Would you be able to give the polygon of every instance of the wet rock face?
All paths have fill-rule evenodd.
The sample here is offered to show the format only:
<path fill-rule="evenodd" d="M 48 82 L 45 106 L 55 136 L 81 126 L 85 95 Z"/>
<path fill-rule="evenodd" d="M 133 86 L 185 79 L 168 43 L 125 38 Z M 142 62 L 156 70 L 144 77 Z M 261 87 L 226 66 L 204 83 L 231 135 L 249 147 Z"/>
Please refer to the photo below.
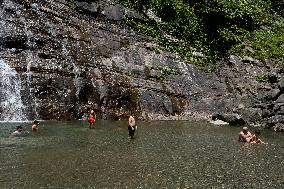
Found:
<path fill-rule="evenodd" d="M 26 108 L 25 111 L 29 119 L 37 118 L 67 120 L 80 118 L 91 109 L 95 109 L 98 113 L 98 117 L 105 119 L 116 119 L 125 118 L 131 114 L 143 119 L 180 119 L 209 118 L 213 113 L 228 114 L 237 114 L 239 119 L 247 123 L 258 121 L 254 117 L 247 115 L 266 115 L 265 120 L 283 112 L 282 102 L 283 82 L 278 82 L 280 75 L 272 62 L 260 62 L 248 57 L 243 58 L 231 56 L 226 63 L 220 64 L 220 69 L 209 75 L 202 72 L 193 65 L 188 64 L 166 52 L 162 48 L 151 42 L 149 38 L 139 35 L 126 27 L 121 23 L 126 16 L 137 16 L 113 1 L 76 1 L 72 2 L 63 0 L 56 1 L 42 0 L 3 0 L 0 4 L 0 58 L 12 67 L 16 69 L 21 78 L 22 86 L 21 92 L 22 100 Z M 268 78 L 268 82 L 260 82 L 255 78 L 271 73 Z"/>
<path fill-rule="evenodd" d="M 233 105 L 231 111 L 243 119 L 245 124 L 250 123 L 257 123 L 269 127 L 274 126 L 278 123 L 284 123 L 283 110 L 284 101 L 283 94 L 283 66 L 274 64 L 273 62 L 266 61 L 262 62 L 246 57 L 243 59 L 232 55 L 229 59 L 228 64 L 223 64 L 223 67 L 216 72 L 221 80 L 225 81 L 231 92 L 237 94 L 237 104 Z M 222 75 L 226 75 L 226 77 L 221 77 Z"/>
<path fill-rule="evenodd" d="M 79 118 L 91 109 L 95 109 L 102 118 L 118 119 L 133 114 L 142 118 L 157 119 L 156 113 L 162 119 L 170 119 L 189 110 L 189 104 L 193 112 L 196 101 L 189 102 L 192 95 L 197 95 L 204 100 L 208 96 L 206 86 L 210 85 L 206 76 L 193 66 L 185 64 L 173 58 L 161 49 L 158 54 L 152 51 L 150 47 L 160 49 L 155 44 L 151 44 L 148 38 L 141 36 L 122 26 L 117 21 L 123 19 L 126 14 L 131 14 L 121 6 L 109 1 L 91 2 L 75 2 L 71 5 L 69 1 L 53 1 L 5 0 L 1 2 L 0 12 L 1 16 L 0 49 L 1 58 L 12 67 L 16 69 L 21 78 L 22 86 L 21 93 L 26 115 L 30 119 L 38 118 L 45 119 L 55 119 L 66 120 Z M 181 116 L 182 119 L 187 119 L 187 116 Z"/>

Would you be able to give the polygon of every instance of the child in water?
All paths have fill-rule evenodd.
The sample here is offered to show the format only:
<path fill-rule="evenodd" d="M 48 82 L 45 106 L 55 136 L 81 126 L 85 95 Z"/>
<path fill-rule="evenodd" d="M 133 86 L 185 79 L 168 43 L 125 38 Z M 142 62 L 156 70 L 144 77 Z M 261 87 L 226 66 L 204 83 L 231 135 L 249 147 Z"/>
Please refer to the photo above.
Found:
<path fill-rule="evenodd" d="M 258 129 L 257 128 L 254 134 L 253 134 L 251 138 L 250 143 L 257 144 L 268 144 L 262 141 L 262 140 L 258 138 L 260 134 L 260 130 Z"/>
<path fill-rule="evenodd" d="M 12 136 L 23 136 L 24 132 L 22 126 L 17 126 L 16 130 L 10 135 Z"/>
<path fill-rule="evenodd" d="M 89 127 L 90 129 L 94 127 L 93 126 L 95 122 L 95 117 L 91 114 L 88 120 L 89 124 Z"/>

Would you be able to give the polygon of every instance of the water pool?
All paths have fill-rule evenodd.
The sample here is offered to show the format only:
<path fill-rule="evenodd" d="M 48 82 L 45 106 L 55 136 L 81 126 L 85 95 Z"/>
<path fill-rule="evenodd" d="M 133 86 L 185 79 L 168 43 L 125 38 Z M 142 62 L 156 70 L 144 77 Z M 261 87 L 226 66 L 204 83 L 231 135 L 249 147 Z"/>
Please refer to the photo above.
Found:
<path fill-rule="evenodd" d="M 31 124 L 24 123 L 0 123 L 0 188 L 77 188 L 216 188 L 284 188 L 284 134 L 264 130 L 261 139 L 270 144 L 262 145 L 239 143 L 237 139 L 240 128 L 228 126 L 216 126 L 203 122 L 173 121 L 138 122 L 137 137 L 132 140 L 128 138 L 127 121 L 99 121 L 95 123 L 96 128 L 91 130 L 87 128 L 88 123 L 83 121 L 73 122 L 40 122 L 39 133 L 30 133 L 23 137 L 9 137 L 10 133 L 20 124 L 29 131 L 31 128 Z"/>

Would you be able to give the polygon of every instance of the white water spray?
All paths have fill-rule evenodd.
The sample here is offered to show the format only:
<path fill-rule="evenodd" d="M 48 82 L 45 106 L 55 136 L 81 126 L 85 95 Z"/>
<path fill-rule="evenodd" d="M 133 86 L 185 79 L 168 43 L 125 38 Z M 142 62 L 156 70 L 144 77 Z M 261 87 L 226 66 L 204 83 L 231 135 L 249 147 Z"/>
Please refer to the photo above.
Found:
<path fill-rule="evenodd" d="M 20 91 L 21 89 L 21 83 L 19 78 L 18 77 L 17 72 L 2 60 L 0 58 L 0 120 L 3 121 L 26 121 L 27 119 L 23 112 L 25 108 L 22 102 L 21 97 Z"/>

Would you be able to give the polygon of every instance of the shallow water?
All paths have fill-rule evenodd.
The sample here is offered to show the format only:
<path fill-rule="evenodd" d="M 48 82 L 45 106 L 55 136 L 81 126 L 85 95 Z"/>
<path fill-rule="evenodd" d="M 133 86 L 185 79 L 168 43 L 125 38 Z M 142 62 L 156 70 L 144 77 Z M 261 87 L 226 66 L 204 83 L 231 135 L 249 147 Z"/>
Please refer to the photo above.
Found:
<path fill-rule="evenodd" d="M 216 126 L 201 122 L 172 121 L 138 122 L 137 137 L 132 140 L 128 138 L 127 121 L 99 121 L 95 123 L 96 128 L 91 130 L 87 128 L 87 122 L 41 122 L 39 133 L 30 133 L 23 137 L 9 137 L 9 135 L 19 123 L 0 123 L 0 188 L 83 188 L 284 188 L 284 173 L 283 169 L 284 159 L 284 134 L 264 131 L 261 138 L 270 144 L 265 145 L 247 144 L 236 142 L 239 128 L 227 126 Z M 23 122 L 25 130 L 30 130 L 30 126 Z"/>

